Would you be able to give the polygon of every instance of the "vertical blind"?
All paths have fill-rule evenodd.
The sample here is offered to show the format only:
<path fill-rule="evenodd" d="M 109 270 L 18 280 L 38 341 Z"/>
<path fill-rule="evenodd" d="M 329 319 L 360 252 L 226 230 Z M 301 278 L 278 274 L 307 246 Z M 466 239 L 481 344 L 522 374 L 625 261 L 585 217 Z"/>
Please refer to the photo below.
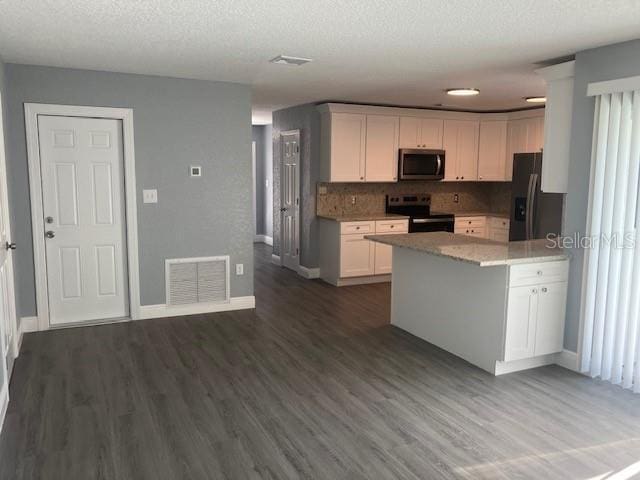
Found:
<path fill-rule="evenodd" d="M 640 90 L 619 93 L 603 94 L 596 97 L 587 226 L 588 241 L 585 256 L 581 313 L 583 329 L 581 371 L 640 393 L 640 238 L 637 228 L 640 224 L 639 190 L 640 154 Z"/>

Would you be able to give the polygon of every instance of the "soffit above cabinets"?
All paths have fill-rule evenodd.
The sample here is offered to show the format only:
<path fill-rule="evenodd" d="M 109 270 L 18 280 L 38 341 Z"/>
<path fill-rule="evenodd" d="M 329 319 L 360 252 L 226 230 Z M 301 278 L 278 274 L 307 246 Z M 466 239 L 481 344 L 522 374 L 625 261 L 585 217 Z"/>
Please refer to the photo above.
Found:
<path fill-rule="evenodd" d="M 345 113 L 398 116 L 403 117 L 436 118 L 440 119 L 473 120 L 511 120 L 544 116 L 544 107 L 527 109 L 515 111 L 494 113 L 474 112 L 464 112 L 444 110 L 392 107 L 358 104 L 330 103 L 324 103 L 317 106 L 317 109 L 322 113 Z"/>

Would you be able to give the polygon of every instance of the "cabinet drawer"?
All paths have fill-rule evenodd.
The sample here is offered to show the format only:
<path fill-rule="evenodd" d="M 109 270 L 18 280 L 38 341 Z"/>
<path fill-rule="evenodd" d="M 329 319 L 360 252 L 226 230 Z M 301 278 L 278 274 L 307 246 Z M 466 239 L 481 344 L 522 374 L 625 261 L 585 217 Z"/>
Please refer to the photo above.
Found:
<path fill-rule="evenodd" d="M 375 229 L 376 233 L 393 233 L 397 232 L 406 233 L 408 232 L 408 220 L 386 220 L 384 221 L 376 221 Z"/>
<path fill-rule="evenodd" d="M 375 233 L 375 222 L 371 221 L 364 221 L 360 222 L 345 222 L 341 223 L 341 234 L 362 234 Z"/>
<path fill-rule="evenodd" d="M 472 227 L 484 227 L 486 223 L 486 217 L 481 216 L 477 217 L 455 217 L 455 224 L 456 228 L 461 227 L 459 228 L 465 227 L 463 228 Z"/>
<path fill-rule="evenodd" d="M 510 220 L 505 218 L 497 217 L 488 217 L 487 222 L 490 228 L 497 229 L 504 229 L 508 230 L 510 225 Z"/>
<path fill-rule="evenodd" d="M 564 282 L 568 281 L 568 261 L 564 261 L 548 262 L 532 264 L 518 265 L 514 265 L 510 267 L 509 286 L 519 286 L 539 284 L 543 283 Z"/>

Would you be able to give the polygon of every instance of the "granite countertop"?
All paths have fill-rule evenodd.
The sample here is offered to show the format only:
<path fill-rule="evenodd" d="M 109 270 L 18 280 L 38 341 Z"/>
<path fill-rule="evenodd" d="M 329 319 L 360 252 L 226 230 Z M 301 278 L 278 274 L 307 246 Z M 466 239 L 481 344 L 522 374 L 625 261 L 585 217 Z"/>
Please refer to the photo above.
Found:
<path fill-rule="evenodd" d="M 546 239 L 504 243 L 463 235 L 459 235 L 446 232 L 399 234 L 389 235 L 369 235 L 364 238 L 389 245 L 406 248 L 429 254 L 450 258 L 478 265 L 482 267 L 532 263 L 563 260 L 568 259 L 569 255 L 559 248 L 550 248 Z"/>
<path fill-rule="evenodd" d="M 388 220 L 396 220 L 409 219 L 409 217 L 403 215 L 383 213 L 378 214 L 358 214 L 336 215 L 317 215 L 318 219 L 319 218 L 330 220 L 338 222 L 348 222 L 365 221 Z"/>

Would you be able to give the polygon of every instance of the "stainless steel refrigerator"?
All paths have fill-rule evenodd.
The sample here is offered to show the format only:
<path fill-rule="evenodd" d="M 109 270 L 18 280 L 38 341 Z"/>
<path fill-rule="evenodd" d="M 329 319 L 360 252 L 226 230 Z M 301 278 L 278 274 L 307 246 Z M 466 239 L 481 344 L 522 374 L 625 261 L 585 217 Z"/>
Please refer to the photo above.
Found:
<path fill-rule="evenodd" d="M 510 232 L 509 237 L 510 241 L 537 239 L 544 238 L 551 233 L 560 235 L 561 231 L 563 202 L 563 194 L 557 193 L 542 193 L 541 186 L 542 153 L 525 153 L 514 155 L 510 220 Z"/>

